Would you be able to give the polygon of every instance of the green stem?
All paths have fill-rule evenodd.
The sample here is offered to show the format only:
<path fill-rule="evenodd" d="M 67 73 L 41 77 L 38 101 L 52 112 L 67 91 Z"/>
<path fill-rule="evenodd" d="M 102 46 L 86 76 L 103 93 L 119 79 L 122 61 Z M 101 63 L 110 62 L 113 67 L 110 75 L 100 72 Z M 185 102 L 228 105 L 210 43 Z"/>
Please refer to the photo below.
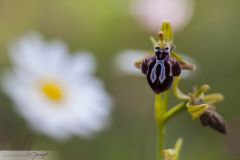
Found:
<path fill-rule="evenodd" d="M 158 143 L 157 150 L 157 160 L 163 160 L 164 156 L 163 155 L 164 146 L 165 132 L 165 126 L 168 121 L 186 109 L 186 105 L 187 101 L 182 102 L 177 105 L 173 107 L 168 111 L 167 110 L 168 105 L 169 101 L 169 94 L 170 93 L 166 92 L 162 95 L 156 95 L 155 102 L 155 115 L 157 126 L 157 139 Z"/>
<path fill-rule="evenodd" d="M 187 101 L 183 101 L 185 102 L 182 102 L 173 107 L 165 114 L 164 115 L 164 125 L 166 123 L 175 116 L 180 113 L 186 109 L 186 105 Z"/>
<path fill-rule="evenodd" d="M 157 149 L 157 160 L 163 160 L 163 155 L 164 143 L 165 133 L 164 116 L 165 112 L 166 114 L 167 108 L 168 103 L 169 95 L 167 91 L 163 96 L 163 97 L 159 95 L 156 95 L 155 104 L 155 114 L 157 125 L 158 146 Z"/>
<path fill-rule="evenodd" d="M 163 125 L 158 125 L 158 142 L 157 155 L 158 153 L 157 158 L 157 160 L 163 160 L 163 153 L 164 147 L 165 133 L 165 126 Z"/>

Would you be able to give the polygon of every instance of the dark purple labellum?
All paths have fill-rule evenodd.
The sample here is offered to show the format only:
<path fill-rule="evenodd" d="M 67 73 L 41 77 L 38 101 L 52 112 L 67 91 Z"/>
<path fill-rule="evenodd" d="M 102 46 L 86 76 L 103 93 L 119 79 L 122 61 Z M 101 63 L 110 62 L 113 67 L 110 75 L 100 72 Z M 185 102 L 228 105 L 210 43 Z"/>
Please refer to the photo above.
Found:
<path fill-rule="evenodd" d="M 144 74 L 146 74 L 148 83 L 155 93 L 158 94 L 167 90 L 171 87 L 173 81 L 173 77 L 175 76 L 179 76 L 181 72 L 181 68 L 179 63 L 174 59 L 170 57 L 170 50 L 169 48 L 161 49 L 157 46 L 155 49 L 155 56 L 153 56 L 145 58 L 142 64 L 141 69 Z"/>

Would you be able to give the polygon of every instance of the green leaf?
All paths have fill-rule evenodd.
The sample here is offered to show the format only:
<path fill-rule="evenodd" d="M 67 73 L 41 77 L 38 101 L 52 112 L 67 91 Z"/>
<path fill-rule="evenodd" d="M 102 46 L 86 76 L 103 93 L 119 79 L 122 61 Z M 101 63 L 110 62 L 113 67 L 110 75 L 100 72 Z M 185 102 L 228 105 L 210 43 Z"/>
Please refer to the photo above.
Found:
<path fill-rule="evenodd" d="M 164 38 L 165 42 L 169 43 L 173 43 L 174 37 L 171 26 L 172 25 L 168 22 L 163 22 L 161 29 L 161 32 L 162 30 L 164 34 Z"/>

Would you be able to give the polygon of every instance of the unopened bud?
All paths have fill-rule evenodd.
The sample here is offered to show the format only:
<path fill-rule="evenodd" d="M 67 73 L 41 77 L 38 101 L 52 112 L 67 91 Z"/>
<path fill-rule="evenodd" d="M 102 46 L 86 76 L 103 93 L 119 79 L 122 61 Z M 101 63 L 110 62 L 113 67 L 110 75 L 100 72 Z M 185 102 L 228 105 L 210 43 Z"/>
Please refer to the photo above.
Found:
<path fill-rule="evenodd" d="M 206 110 L 207 111 L 203 113 L 200 118 L 201 122 L 204 126 L 208 126 L 212 128 L 221 133 L 226 134 L 227 130 L 226 129 L 226 124 L 222 116 L 215 111 L 215 110 L 210 108 Z"/>

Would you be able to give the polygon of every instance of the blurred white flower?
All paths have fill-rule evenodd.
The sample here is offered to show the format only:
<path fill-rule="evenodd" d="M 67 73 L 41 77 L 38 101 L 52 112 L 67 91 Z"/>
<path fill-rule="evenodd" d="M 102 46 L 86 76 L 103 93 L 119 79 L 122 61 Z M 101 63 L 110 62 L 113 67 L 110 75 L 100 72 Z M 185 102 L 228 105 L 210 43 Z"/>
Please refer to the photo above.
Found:
<path fill-rule="evenodd" d="M 134 75 L 139 76 L 143 75 L 140 70 L 135 67 L 134 64 L 136 60 L 139 60 L 147 56 L 148 55 L 147 52 L 138 50 L 132 50 L 128 49 L 130 50 L 124 50 L 117 55 L 114 60 L 114 64 L 116 69 L 122 73 L 120 74 L 130 75 Z"/>
<path fill-rule="evenodd" d="M 163 21 L 169 21 L 172 25 L 174 31 L 179 31 L 185 27 L 191 19 L 193 15 L 194 9 L 194 0 L 134 0 L 131 7 L 132 12 L 139 22 L 140 23 L 151 30 L 155 32 L 159 30 L 161 26 Z"/>
<path fill-rule="evenodd" d="M 114 65 L 115 67 L 121 74 L 126 75 L 144 76 L 144 74 L 138 69 L 134 66 L 134 63 L 138 60 L 140 60 L 145 57 L 151 55 L 150 52 L 145 51 L 141 50 L 135 50 L 127 49 L 129 50 L 124 50 L 119 53 L 115 58 L 114 61 Z M 186 70 L 182 70 L 181 77 L 181 78 L 185 79 L 189 79 L 194 77 L 197 73 L 199 70 L 199 66 L 197 62 L 192 58 L 184 54 L 180 54 L 186 61 L 197 66 L 198 70 L 193 72 L 193 71 Z"/>
<path fill-rule="evenodd" d="M 10 54 L 13 65 L 13 71 L 9 72 L 3 79 L 3 87 L 6 92 L 13 100 L 15 102 L 17 111 L 25 118 L 36 131 L 43 133 L 55 139 L 60 140 L 67 139 L 74 135 L 78 135 L 85 138 L 93 136 L 97 132 L 108 126 L 111 107 L 111 99 L 105 91 L 101 82 L 93 76 L 93 74 L 95 67 L 95 62 L 92 56 L 85 52 L 79 52 L 71 56 L 70 56 L 67 48 L 64 43 L 58 40 L 52 41 L 48 43 L 44 42 L 40 35 L 35 33 L 31 33 L 17 41 L 10 46 Z"/>

